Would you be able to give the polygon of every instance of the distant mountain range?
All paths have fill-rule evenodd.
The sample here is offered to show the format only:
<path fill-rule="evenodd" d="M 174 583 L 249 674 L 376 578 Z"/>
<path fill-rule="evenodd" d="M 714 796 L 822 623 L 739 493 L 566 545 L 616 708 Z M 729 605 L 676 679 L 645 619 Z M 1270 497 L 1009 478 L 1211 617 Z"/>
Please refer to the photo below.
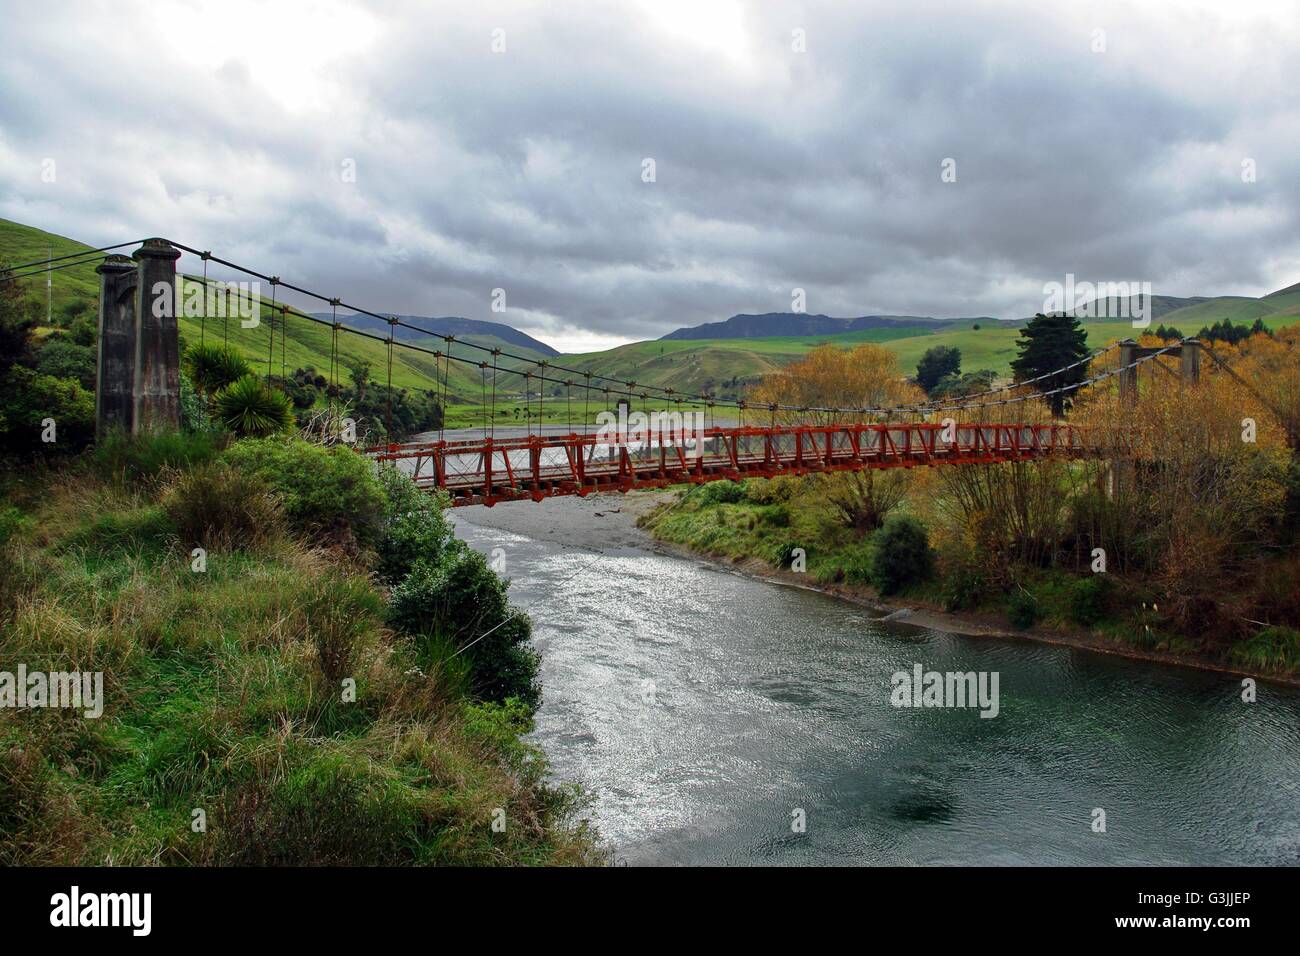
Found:
<path fill-rule="evenodd" d="M 562 354 L 551 346 L 510 326 L 500 323 L 457 317 L 434 317 L 407 315 L 396 315 L 399 320 L 438 335 L 463 336 L 469 338 L 492 338 L 507 344 L 528 349 L 545 356 L 556 356 Z M 387 336 L 389 329 L 389 322 L 360 314 L 339 315 L 339 322 L 357 329 Z M 396 339 L 410 341 L 426 337 L 423 333 L 398 326 L 394 334 Z M 331 313 L 312 313 L 315 317 L 327 320 L 332 318 Z"/>
<path fill-rule="evenodd" d="M 923 325 L 933 325 L 936 329 L 969 322 L 997 322 L 993 317 L 980 317 L 944 319 L 924 316 L 890 315 L 875 315 L 852 318 L 840 318 L 819 314 L 781 312 L 761 314 L 737 314 L 724 321 L 708 323 L 693 327 L 680 328 L 661 337 L 662 340 L 758 338 L 786 336 L 831 335 L 864 330 L 888 328 L 913 328 Z"/>
<path fill-rule="evenodd" d="M 909 315 L 874 315 L 846 318 L 815 314 L 779 312 L 759 314 L 738 314 L 722 321 L 681 328 L 662 336 L 660 340 L 710 340 L 832 335 L 874 329 L 917 328 L 935 332 L 978 324 L 989 326 L 1015 327 L 1028 322 L 1033 316 L 1011 319 L 982 316 L 950 318 Z M 1283 312 L 1300 302 L 1299 283 L 1258 298 L 1241 296 L 1183 297 L 1152 294 L 1150 305 L 1150 319 L 1157 324 L 1165 316 L 1187 323 L 1193 321 L 1200 323 L 1194 328 L 1181 329 L 1187 335 L 1195 334 L 1201 324 L 1211 324 L 1221 318 L 1240 321 Z M 1110 297 L 1105 299 L 1095 299 L 1074 311 L 1084 322 L 1097 319 L 1135 317 L 1140 303 L 1137 297 L 1124 298 Z"/>

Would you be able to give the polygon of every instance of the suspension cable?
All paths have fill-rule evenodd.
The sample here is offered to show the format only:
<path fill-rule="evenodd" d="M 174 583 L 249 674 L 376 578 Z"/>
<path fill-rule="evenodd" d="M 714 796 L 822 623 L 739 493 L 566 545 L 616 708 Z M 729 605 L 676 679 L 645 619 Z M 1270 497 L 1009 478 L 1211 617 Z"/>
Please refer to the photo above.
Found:
<path fill-rule="evenodd" d="M 337 379 L 338 334 L 340 327 L 337 317 L 338 298 L 331 300 L 332 311 L 330 367 L 329 371 L 330 381 L 327 393 L 327 428 L 331 428 L 334 417 L 334 398 L 338 390 Z"/>
<path fill-rule="evenodd" d="M 91 256 L 91 257 L 58 265 L 27 269 L 23 271 L 17 271 L 19 267 L 0 270 L 0 282 L 13 282 L 44 275 L 64 269 L 88 265 L 104 261 L 105 256 Z"/>
<path fill-rule="evenodd" d="M 141 239 L 98 248 L 82 250 L 64 255 L 35 260 L 30 262 L 7 267 L 5 271 L 15 271 L 35 266 L 44 266 L 50 263 L 61 262 L 70 259 L 88 256 L 99 253 L 104 253 L 130 246 L 141 245 L 147 240 Z"/>
<path fill-rule="evenodd" d="M 588 371 L 584 373 L 586 378 L 584 389 L 584 413 L 583 420 L 584 430 L 583 435 L 587 434 L 589 419 L 589 408 L 591 384 L 591 373 Z"/>
<path fill-rule="evenodd" d="M 450 365 L 452 358 L 451 352 L 455 337 L 448 336 L 447 341 L 447 350 L 444 365 L 444 372 L 442 384 L 443 393 L 441 402 L 442 406 L 442 418 L 439 431 L 439 439 L 444 440 L 447 411 L 447 397 L 449 386 Z M 436 376 L 437 353 L 435 353 L 435 374 Z"/>
<path fill-rule="evenodd" d="M 493 359 L 492 391 L 491 394 L 491 437 L 495 437 L 495 424 L 496 416 L 495 407 L 497 387 L 498 358 L 500 354 L 500 349 L 493 349 L 492 353 Z"/>
<path fill-rule="evenodd" d="M 922 410 L 937 411 L 959 399 L 945 399 L 907 405 L 864 408 L 861 412 L 888 415 L 904 410 Z M 1016 383 L 991 390 L 987 394 L 1011 390 L 1051 376 L 1091 360 L 1091 356 L 1063 369 L 1055 370 L 1025 382 Z M 287 288 L 308 296 L 330 302 L 336 307 L 344 304 L 339 300 L 332 300 L 314 291 L 287 283 L 283 283 Z M 212 255 L 212 260 L 252 276 L 264 279 L 270 278 L 248 268 Z M 703 404 L 710 410 L 720 402 L 714 396 L 701 394 L 686 396 L 692 404 Z M 403 322 L 398 322 L 402 326 L 432 337 L 441 338 L 450 343 L 455 337 L 426 329 Z M 589 372 L 583 372 L 584 376 L 629 387 L 629 382 Z M 858 410 L 833 407 L 810 407 L 809 411 L 829 413 L 839 413 Z M 539 364 L 537 360 L 502 351 L 505 357 L 515 359 L 534 366 Z M 382 319 L 387 317 L 350 305 L 344 306 L 357 313 Z M 447 367 L 447 375 L 444 379 L 444 395 L 450 389 L 448 383 L 450 363 L 453 359 L 449 349 L 446 357 Z M 991 406 L 1011 403 L 1018 400 L 1026 400 L 1034 396 L 1026 396 L 1019 399 L 1009 399 L 984 404 Z M 794 406 L 777 403 L 779 409 L 799 411 L 803 406 Z M 176 247 L 200 255 L 199 251 L 180 243 L 173 243 Z M 490 352 L 490 347 L 467 342 L 468 347 Z M 955 404 L 954 408 L 980 407 L 980 404 Z M 1064 390 L 1073 390 L 1068 387 L 1064 389 L 1054 389 L 1041 395 L 1057 394 Z M 667 392 L 663 386 L 649 386 L 651 390 L 658 392 Z M 470 364 L 479 364 L 470 360 L 456 357 L 454 360 Z M 725 400 L 719 403 L 731 407 L 738 404 L 733 401 Z M 551 366 L 562 371 L 577 371 L 561 366 Z M 353 332 L 364 335 L 360 330 L 339 326 Z M 543 375 L 538 377 L 543 383 L 549 380 Z M 415 347 L 407 343 L 400 343 L 405 347 Z M 526 377 L 530 380 L 533 373 L 527 373 Z M 515 370 L 508 370 L 523 375 Z"/>

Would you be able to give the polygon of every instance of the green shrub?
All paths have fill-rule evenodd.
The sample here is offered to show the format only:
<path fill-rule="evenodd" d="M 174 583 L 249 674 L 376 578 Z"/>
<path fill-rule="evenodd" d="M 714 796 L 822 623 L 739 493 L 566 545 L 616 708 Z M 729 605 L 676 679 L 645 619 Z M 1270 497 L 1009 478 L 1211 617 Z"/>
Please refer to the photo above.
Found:
<path fill-rule="evenodd" d="M 40 374 L 58 378 L 75 380 L 87 391 L 93 394 L 96 385 L 97 357 L 95 348 L 77 343 L 66 337 L 57 335 L 49 338 L 36 354 L 35 368 Z"/>
<path fill-rule="evenodd" d="M 800 488 L 798 479 L 780 477 L 771 479 L 747 479 L 744 483 L 744 489 L 745 497 L 752 503 L 763 505 L 768 505 L 786 502 L 792 499 Z"/>
<path fill-rule="evenodd" d="M 932 573 L 932 560 L 926 532 L 923 525 L 913 517 L 905 515 L 890 516 L 875 537 L 875 546 L 871 575 L 873 583 L 882 595 L 894 594 L 908 585 L 926 580 Z"/>
<path fill-rule="evenodd" d="M 1008 618 L 1013 627 L 1020 629 L 1026 629 L 1032 626 L 1039 620 L 1040 612 L 1038 603 L 1034 596 L 1025 589 L 1018 587 L 1012 592 L 1008 602 Z"/>
<path fill-rule="evenodd" d="M 727 480 L 719 480 L 700 485 L 693 491 L 691 498 L 701 507 L 719 504 L 734 504 L 745 500 L 745 489 L 744 484 Z"/>
<path fill-rule="evenodd" d="M 784 528 L 789 526 L 791 522 L 791 514 L 788 506 L 781 503 L 767 506 L 760 515 L 764 524 L 773 527 Z"/>
<path fill-rule="evenodd" d="M 452 537 L 452 529 L 442 513 L 442 504 L 436 496 L 418 488 L 413 481 L 396 467 L 381 465 L 378 470 L 378 478 L 386 499 L 382 540 L 378 548 L 377 574 L 388 583 L 395 584 L 402 580 L 420 559 L 437 564 Z"/>
<path fill-rule="evenodd" d="M 45 375 L 24 366 L 14 365 L 8 371 L 0 385 L 0 445 L 7 451 L 39 451 L 53 453 L 72 453 L 82 450 L 94 438 L 95 422 L 95 400 L 93 392 L 86 391 L 77 380 Z M 54 426 L 54 442 L 43 441 L 47 420 L 53 420 Z"/>
<path fill-rule="evenodd" d="M 1104 574 L 1094 574 L 1089 577 L 1079 578 L 1071 583 L 1069 598 L 1069 617 L 1072 622 L 1084 627 L 1092 627 L 1104 619 L 1109 611 L 1109 605 L 1112 592 L 1112 581 Z"/>
<path fill-rule="evenodd" d="M 1300 631 L 1285 626 L 1273 626 L 1264 629 L 1249 638 L 1234 645 L 1229 654 L 1229 660 L 1237 666 L 1260 671 L 1287 674 L 1296 672 L 1300 667 Z"/>
<path fill-rule="evenodd" d="M 213 462 L 199 465 L 179 475 L 164 492 L 161 501 L 163 510 L 182 543 L 187 549 L 197 546 L 210 550 L 228 550 L 254 548 L 278 536 L 283 527 L 279 505 L 258 475 L 245 473 L 224 462 Z"/>
<path fill-rule="evenodd" d="M 185 469 L 214 459 L 223 444 L 219 437 L 208 433 L 187 433 L 174 431 L 148 435 L 132 436 L 117 431 L 104 437 L 97 445 L 92 458 L 95 471 L 104 478 L 128 484 L 155 477 L 165 469 Z"/>
<path fill-rule="evenodd" d="M 963 559 L 943 562 L 942 579 L 942 597 L 945 609 L 950 612 L 971 609 L 978 606 L 987 590 L 989 583 L 986 572 L 975 561 Z"/>
<path fill-rule="evenodd" d="M 263 438 L 287 431 L 296 423 L 291 400 L 282 391 L 268 387 L 259 377 L 249 374 L 229 385 L 216 395 L 215 406 L 217 417 L 225 427 L 241 437 Z"/>
<path fill-rule="evenodd" d="M 333 543 L 374 547 L 382 539 L 386 498 L 371 462 L 345 446 L 324 447 L 296 439 L 252 439 L 238 442 L 224 453 L 223 459 L 238 470 L 260 477 L 278 497 L 292 529 L 310 538 L 322 537 Z"/>
<path fill-rule="evenodd" d="M 506 583 L 490 569 L 483 555 L 454 538 L 440 562 L 418 561 L 408 576 L 390 592 L 389 622 L 395 629 L 416 637 L 424 665 L 439 664 L 433 652 L 441 642 L 449 642 L 470 658 L 473 689 L 481 698 L 501 702 L 515 696 L 534 710 L 540 702 L 540 688 L 537 678 L 539 659 L 531 644 L 531 623 L 528 616 L 508 603 Z"/>
<path fill-rule="evenodd" d="M 211 421 L 206 404 L 203 399 L 196 391 L 188 376 L 182 372 L 179 377 L 179 393 L 181 416 L 181 426 L 184 431 L 191 432 L 200 432 L 209 430 L 211 426 Z"/>

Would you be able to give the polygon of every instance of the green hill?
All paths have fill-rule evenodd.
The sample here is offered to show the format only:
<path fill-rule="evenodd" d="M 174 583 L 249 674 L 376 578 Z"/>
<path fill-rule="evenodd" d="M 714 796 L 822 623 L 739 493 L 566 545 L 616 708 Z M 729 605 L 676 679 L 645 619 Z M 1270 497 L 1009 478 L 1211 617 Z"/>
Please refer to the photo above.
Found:
<path fill-rule="evenodd" d="M 331 364 L 330 329 L 303 316 L 291 314 L 285 327 L 282 360 L 280 315 L 274 314 L 276 340 L 270 369 L 278 375 L 283 364 L 290 371 L 300 367 L 314 367 L 319 373 L 328 375 Z M 267 368 L 271 311 L 264 307 L 260 327 L 244 330 L 237 319 L 179 317 L 182 346 L 202 341 L 226 341 L 261 371 Z M 52 329 L 41 330 L 42 336 L 68 326 L 78 309 L 97 309 L 99 281 L 94 262 L 50 271 Z M 57 256 L 89 251 L 93 246 L 0 218 L 0 265 L 17 265 Z M 482 381 L 479 370 L 465 363 L 452 362 L 447 387 L 449 425 L 478 423 L 480 416 Z M 399 388 L 443 390 L 443 372 L 434 356 L 408 348 L 394 349 L 393 386 Z M 346 381 L 349 368 L 361 361 L 370 362 L 372 379 L 383 384 L 387 382 L 386 345 L 382 342 L 342 332 L 340 339 L 341 377 Z M 508 348 L 531 357 L 538 353 L 488 336 L 469 336 L 469 340 L 492 347 Z M 45 272 L 23 280 L 30 297 L 45 301 Z M 431 337 L 411 343 L 433 351 L 445 348 L 443 340 Z M 453 354 L 482 361 L 486 354 L 463 346 L 453 349 Z M 511 402 L 503 403 L 509 415 Z"/>
<path fill-rule="evenodd" d="M 1191 336 L 1204 327 L 1226 318 L 1237 324 L 1250 324 L 1256 319 L 1275 311 L 1266 300 L 1239 296 L 1220 296 L 1201 303 L 1168 312 L 1159 318 L 1157 323 L 1176 328 L 1185 335 Z"/>
<path fill-rule="evenodd" d="M 599 352 L 550 357 L 553 364 L 689 394 L 710 390 L 725 398 L 824 343 L 848 347 L 864 342 L 878 343 L 898 354 L 901 369 L 910 375 L 927 348 L 948 345 L 961 349 L 963 370 L 989 369 L 1007 376 L 1022 323 L 982 319 L 873 328 L 836 334 L 714 339 L 663 339 L 634 343 Z M 485 374 L 472 365 L 454 361 L 444 386 L 442 365 L 433 355 L 400 346 L 394 350 L 393 384 L 397 388 L 446 390 L 449 427 L 479 425 L 484 419 L 483 398 L 491 398 L 491 369 Z M 1258 299 L 1240 296 L 1218 296 L 1164 313 L 1157 320 L 1190 335 L 1225 317 L 1242 324 L 1261 316 L 1270 328 L 1300 322 L 1300 283 Z M 278 314 L 271 371 L 311 366 L 324 375 L 330 370 L 330 329 L 301 315 L 288 316 L 282 358 Z M 89 249 L 86 245 L 21 224 L 0 220 L 0 263 L 21 263 Z M 258 368 L 267 368 L 269 325 L 244 330 L 234 319 L 224 327 L 220 319 L 181 318 L 180 324 L 183 343 L 226 339 Z M 539 386 L 536 380 L 526 390 L 524 377 L 510 372 L 527 366 L 527 361 L 503 357 L 498 361 L 496 419 L 513 423 L 537 415 Z M 65 325 L 78 303 L 96 303 L 99 283 L 92 264 L 54 271 L 52 293 L 54 325 Z M 384 384 L 387 379 L 386 343 L 345 333 L 340 337 L 341 377 L 346 381 L 349 367 L 368 361 L 372 380 Z M 537 351 L 487 335 L 470 335 L 452 350 L 455 356 L 491 362 L 488 354 L 468 347 L 468 342 L 499 348 L 527 359 L 543 358 Z M 1090 346 L 1097 348 L 1135 333 L 1128 319 L 1086 321 Z M 546 421 L 567 421 L 564 385 L 549 384 L 544 407 Z M 444 341 L 433 336 L 408 340 L 430 351 L 445 349 Z M 43 275 L 27 280 L 31 295 L 44 298 Z M 581 377 L 552 369 L 548 378 L 582 381 Z M 604 396 L 592 392 L 591 412 L 604 405 Z M 581 387 L 571 393 L 582 403 Z"/>
<path fill-rule="evenodd" d="M 91 250 L 91 246 L 29 226 L 0 218 L 0 266 L 18 265 Z M 72 301 L 89 299 L 97 301 L 99 282 L 92 263 L 51 271 L 48 276 L 51 281 L 51 298 L 54 316 L 61 315 Z M 30 289 L 44 301 L 46 275 L 42 274 L 26 281 Z"/>

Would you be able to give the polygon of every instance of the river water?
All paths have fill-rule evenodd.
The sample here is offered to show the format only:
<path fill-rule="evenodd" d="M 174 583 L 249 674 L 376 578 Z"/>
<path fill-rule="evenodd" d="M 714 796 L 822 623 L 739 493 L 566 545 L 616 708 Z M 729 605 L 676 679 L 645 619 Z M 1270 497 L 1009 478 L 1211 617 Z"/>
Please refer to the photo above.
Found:
<path fill-rule="evenodd" d="M 636 494 L 456 509 L 457 532 L 474 547 L 504 557 L 513 600 L 533 618 L 545 697 L 534 738 L 549 757 L 556 780 L 580 781 L 594 797 L 593 817 L 619 862 L 646 864 L 1300 864 L 1300 691 L 1260 683 L 1256 703 L 1243 703 L 1240 679 L 1007 639 L 973 638 L 905 624 L 881 623 L 863 608 L 809 591 L 751 579 L 724 569 L 655 552 L 630 520 Z M 1000 713 L 987 720 L 974 708 L 898 708 L 890 704 L 891 675 L 919 664 L 926 670 L 998 673 Z M 1097 810 L 1105 813 L 1105 832 L 1093 832 Z"/>

